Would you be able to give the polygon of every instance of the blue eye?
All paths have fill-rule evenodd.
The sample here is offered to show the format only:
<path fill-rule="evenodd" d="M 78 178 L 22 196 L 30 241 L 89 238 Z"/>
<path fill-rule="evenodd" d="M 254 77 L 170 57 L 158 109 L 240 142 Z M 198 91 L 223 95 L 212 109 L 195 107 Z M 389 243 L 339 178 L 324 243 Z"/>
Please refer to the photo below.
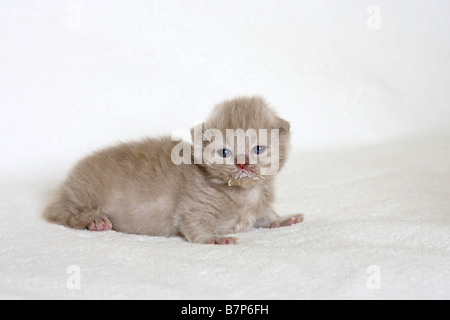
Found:
<path fill-rule="evenodd" d="M 218 155 L 224 158 L 229 157 L 231 155 L 231 151 L 228 149 L 221 149 L 217 151 Z"/>
<path fill-rule="evenodd" d="M 253 152 L 259 155 L 260 154 L 264 153 L 266 151 L 267 147 L 265 146 L 258 146 L 260 145 L 257 146 L 253 148 Z"/>

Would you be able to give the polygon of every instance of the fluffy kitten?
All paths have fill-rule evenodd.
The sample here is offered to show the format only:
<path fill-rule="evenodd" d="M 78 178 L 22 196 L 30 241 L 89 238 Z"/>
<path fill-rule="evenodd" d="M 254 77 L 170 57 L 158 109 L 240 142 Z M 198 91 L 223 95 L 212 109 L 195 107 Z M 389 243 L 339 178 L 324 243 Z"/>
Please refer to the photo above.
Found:
<path fill-rule="evenodd" d="M 80 161 L 70 173 L 58 191 L 54 200 L 45 210 L 44 216 L 48 221 L 74 228 L 87 228 L 94 231 L 115 230 L 122 232 L 155 236 L 182 236 L 190 242 L 199 243 L 222 244 L 236 243 L 236 239 L 226 234 L 248 231 L 255 227 L 275 227 L 291 225 L 303 221 L 303 215 L 299 214 L 286 218 L 280 218 L 273 209 L 274 193 L 273 183 L 275 174 L 285 163 L 289 144 L 290 126 L 288 122 L 278 117 L 259 96 L 226 101 L 216 106 L 207 121 L 192 130 L 194 145 L 183 142 L 171 141 L 170 137 L 147 139 L 140 142 L 124 143 L 99 151 Z M 245 148 L 237 144 L 235 136 L 230 134 L 230 129 L 254 130 L 257 134 L 244 136 Z M 184 152 L 184 163 L 176 164 L 175 158 Z M 268 129 L 268 134 L 262 138 L 260 129 Z M 264 158 L 272 161 L 262 163 Z M 270 136 L 270 131 L 278 134 Z M 217 136 L 221 133 L 223 141 Z"/>

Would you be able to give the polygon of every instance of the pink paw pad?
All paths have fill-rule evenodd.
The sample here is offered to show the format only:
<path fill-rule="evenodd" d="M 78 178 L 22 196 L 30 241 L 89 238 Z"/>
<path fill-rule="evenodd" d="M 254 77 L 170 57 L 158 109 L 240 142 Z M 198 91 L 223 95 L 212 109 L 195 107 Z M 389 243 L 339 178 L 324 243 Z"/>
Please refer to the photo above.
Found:
<path fill-rule="evenodd" d="M 94 231 L 107 231 L 112 229 L 112 225 L 111 221 L 107 218 L 105 217 L 101 217 L 91 222 L 87 227 L 89 230 Z"/>
<path fill-rule="evenodd" d="M 207 243 L 212 244 L 217 244 L 222 245 L 233 244 L 237 244 L 237 240 L 239 239 L 232 237 L 225 237 L 217 239 L 213 239 Z"/>

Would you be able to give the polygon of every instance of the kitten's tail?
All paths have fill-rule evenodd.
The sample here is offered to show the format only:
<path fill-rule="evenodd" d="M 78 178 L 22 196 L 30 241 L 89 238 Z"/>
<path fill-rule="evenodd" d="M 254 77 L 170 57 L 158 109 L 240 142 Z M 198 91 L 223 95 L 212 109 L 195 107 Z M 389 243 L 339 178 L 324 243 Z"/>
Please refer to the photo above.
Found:
<path fill-rule="evenodd" d="M 43 218 L 49 222 L 58 224 L 77 229 L 83 229 L 87 227 L 89 223 L 100 217 L 100 212 L 99 208 L 88 211 L 81 211 L 75 210 L 61 201 L 56 201 L 49 204 L 44 211 Z"/>

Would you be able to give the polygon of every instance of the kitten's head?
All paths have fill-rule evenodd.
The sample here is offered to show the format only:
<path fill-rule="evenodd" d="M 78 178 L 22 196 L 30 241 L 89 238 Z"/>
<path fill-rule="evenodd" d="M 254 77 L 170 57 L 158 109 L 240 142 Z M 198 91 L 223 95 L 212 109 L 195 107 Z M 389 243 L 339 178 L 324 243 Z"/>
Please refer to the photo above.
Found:
<path fill-rule="evenodd" d="M 290 126 L 288 122 L 280 118 L 265 102 L 261 97 L 241 98 L 229 100 L 217 105 L 207 120 L 202 124 L 192 129 L 194 144 L 195 161 L 204 165 L 206 171 L 216 183 L 225 183 L 231 186 L 249 187 L 275 175 L 284 164 L 286 160 L 289 145 L 290 131 Z M 200 147 L 202 159 L 198 159 L 200 154 Z"/>

